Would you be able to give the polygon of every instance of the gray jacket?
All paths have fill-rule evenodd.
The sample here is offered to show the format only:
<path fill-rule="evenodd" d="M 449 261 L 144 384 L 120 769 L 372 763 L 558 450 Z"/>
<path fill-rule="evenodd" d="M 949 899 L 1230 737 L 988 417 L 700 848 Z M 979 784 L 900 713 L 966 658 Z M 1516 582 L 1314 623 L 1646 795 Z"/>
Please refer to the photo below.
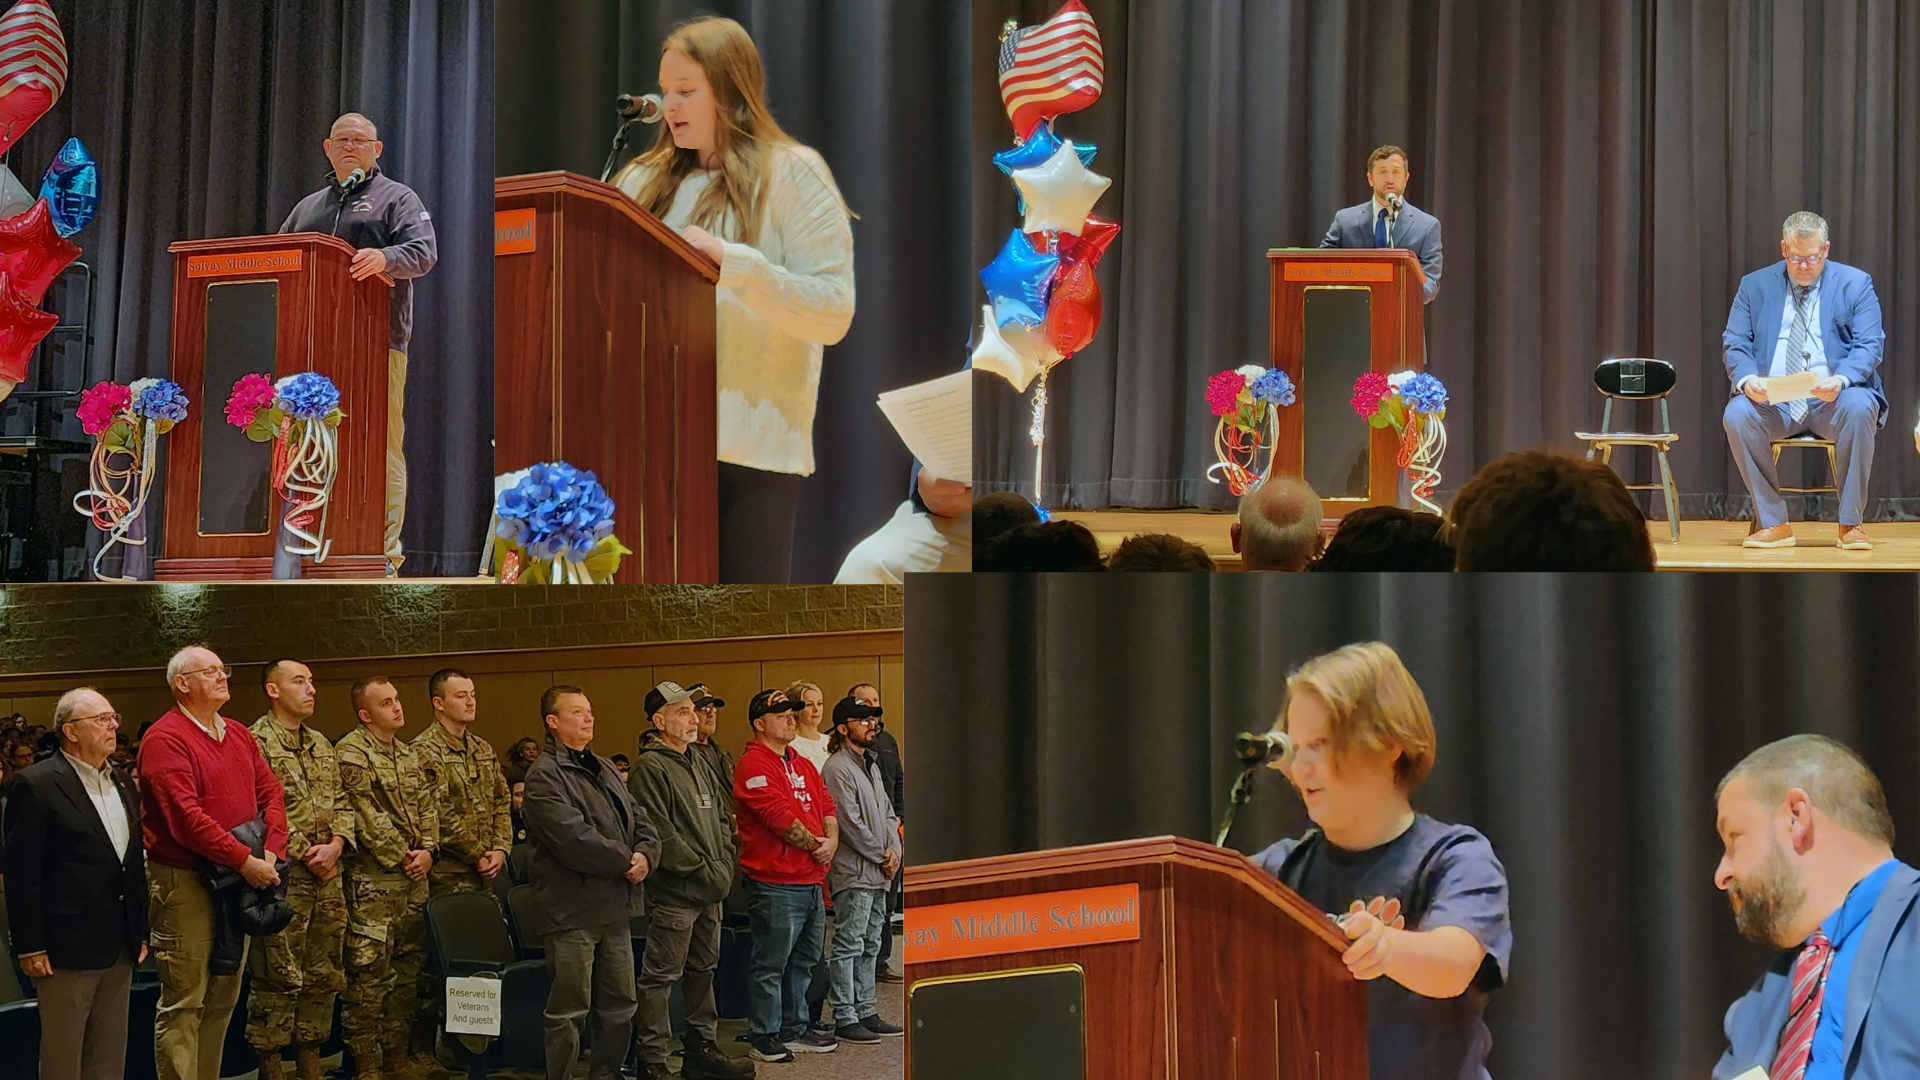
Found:
<path fill-rule="evenodd" d="M 839 846 L 829 870 L 828 885 L 832 893 L 851 888 L 884 889 L 891 883 L 883 868 L 888 851 L 903 852 L 898 824 L 878 765 L 863 753 L 844 743 L 827 761 L 821 775 L 833 799 L 838 820 Z"/>
<path fill-rule="evenodd" d="M 535 929 L 542 936 L 564 931 L 622 925 L 644 912 L 642 885 L 629 883 L 624 877 L 634 851 L 645 855 L 651 868 L 660 864 L 661 842 L 647 814 L 633 798 L 610 760 L 593 753 L 599 767 L 597 774 L 574 761 L 569 751 L 549 732 L 544 752 L 527 771 L 523 813 L 532 850 L 528 874 L 545 924 Z"/>

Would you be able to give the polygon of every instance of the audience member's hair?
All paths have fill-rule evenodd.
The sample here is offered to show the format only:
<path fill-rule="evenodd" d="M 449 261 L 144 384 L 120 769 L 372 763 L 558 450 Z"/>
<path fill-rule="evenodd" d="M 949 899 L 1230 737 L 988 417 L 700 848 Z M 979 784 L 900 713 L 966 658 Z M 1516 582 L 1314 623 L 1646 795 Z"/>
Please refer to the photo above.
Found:
<path fill-rule="evenodd" d="M 1239 551 L 1246 569 L 1252 571 L 1302 571 L 1318 552 L 1320 541 L 1321 504 L 1318 495 L 1300 478 L 1276 474 L 1243 496 L 1238 508 Z"/>
<path fill-rule="evenodd" d="M 1140 534 L 1126 538 L 1107 560 L 1108 570 L 1124 572 L 1211 572 L 1216 569 L 1215 564 L 1202 547 L 1173 534 Z"/>
<path fill-rule="evenodd" d="M 585 695 L 585 691 L 579 687 L 568 684 L 557 684 L 548 688 L 542 695 L 540 702 L 540 710 L 543 724 L 546 716 L 557 715 L 557 701 L 562 695 L 571 694 Z"/>
<path fill-rule="evenodd" d="M 1072 521 L 1052 521 L 1016 526 L 978 550 L 974 569 L 989 572 L 1057 572 L 1102 571 L 1106 569 L 1093 534 L 1084 526 Z"/>
<path fill-rule="evenodd" d="M 1652 571 L 1655 562 L 1644 516 L 1620 477 L 1606 464 L 1540 451 L 1512 453 L 1487 465 L 1464 485 L 1451 508 L 1458 571 Z"/>
<path fill-rule="evenodd" d="M 816 683 L 805 680 L 795 680 L 786 687 L 783 692 L 789 701 L 804 704 L 804 691 L 810 690 L 821 696 L 824 706 L 824 693 Z"/>
<path fill-rule="evenodd" d="M 462 669 L 448 667 L 436 671 L 428 678 L 429 699 L 444 697 L 445 684 L 452 678 L 462 678 L 471 681 L 471 676 Z"/>
<path fill-rule="evenodd" d="M 1451 572 L 1454 567 L 1455 551 L 1441 534 L 1446 522 L 1438 515 L 1390 506 L 1370 506 L 1345 515 L 1332 538 L 1309 570 L 1319 572 L 1364 571 L 1390 572 L 1425 571 Z"/>
<path fill-rule="evenodd" d="M 1000 537 L 1018 526 L 1039 522 L 1041 518 L 1037 509 L 1023 497 L 1011 491 L 996 491 L 976 499 L 972 509 L 972 539 L 976 548 Z"/>
<path fill-rule="evenodd" d="M 92 686 L 80 686 L 67 691 L 57 700 L 53 714 L 52 727 L 55 732 L 61 731 L 73 718 L 81 703 L 81 695 L 88 692 L 96 692 Z"/>
<path fill-rule="evenodd" d="M 352 706 L 356 713 L 365 707 L 365 698 L 369 690 L 376 685 L 394 685 L 389 677 L 379 675 L 363 677 L 352 685 L 349 692 L 349 698 Z"/>
<path fill-rule="evenodd" d="M 630 764 L 629 758 L 623 753 L 615 753 L 609 760 L 617 766 Z"/>
<path fill-rule="evenodd" d="M 849 697 L 853 697 L 858 689 L 865 687 L 874 690 L 876 696 L 878 696 L 878 690 L 876 685 L 866 682 L 861 682 L 852 685 L 848 689 L 845 696 Z"/>
<path fill-rule="evenodd" d="M 272 682 L 282 665 L 290 663 L 303 663 L 292 658 L 283 657 L 275 660 L 263 666 L 261 670 L 261 684 L 263 689 Z"/>
<path fill-rule="evenodd" d="M 1803 790 L 1813 806 L 1851 832 L 1892 845 L 1896 834 L 1881 783 L 1861 757 L 1849 747 L 1823 735 L 1799 734 L 1770 743 L 1750 753 L 1721 780 L 1715 791 L 1716 802 L 1735 778 L 1746 778 L 1750 797 L 1763 806 L 1775 808 L 1791 788 Z"/>
<path fill-rule="evenodd" d="M 528 750 L 538 750 L 539 745 L 538 741 L 531 737 L 522 737 L 514 743 L 509 752 L 509 760 L 516 761 L 523 761 Z"/>
<path fill-rule="evenodd" d="M 170 657 L 166 670 L 166 677 L 167 685 L 172 688 L 176 679 L 189 672 L 187 666 L 189 654 L 198 649 L 207 649 L 204 645 L 194 644 L 182 648 Z"/>

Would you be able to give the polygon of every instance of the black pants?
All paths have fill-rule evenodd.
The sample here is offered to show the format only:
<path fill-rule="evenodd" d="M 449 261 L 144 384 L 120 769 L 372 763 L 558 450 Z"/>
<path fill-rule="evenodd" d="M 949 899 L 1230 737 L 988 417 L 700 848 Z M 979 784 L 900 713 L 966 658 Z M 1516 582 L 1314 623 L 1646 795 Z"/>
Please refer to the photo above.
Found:
<path fill-rule="evenodd" d="M 719 579 L 726 584 L 789 584 L 801 476 L 760 470 L 722 462 L 718 466 L 719 540 Z"/>

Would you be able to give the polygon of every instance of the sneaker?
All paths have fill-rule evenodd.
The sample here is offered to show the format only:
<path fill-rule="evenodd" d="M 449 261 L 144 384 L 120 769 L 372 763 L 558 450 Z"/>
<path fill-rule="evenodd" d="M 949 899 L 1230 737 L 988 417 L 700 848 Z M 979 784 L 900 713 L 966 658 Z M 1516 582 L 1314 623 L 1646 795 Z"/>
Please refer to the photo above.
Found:
<path fill-rule="evenodd" d="M 881 1036 L 861 1024 L 856 1023 L 842 1026 L 836 1029 L 835 1035 L 838 1040 L 851 1043 L 876 1043 L 881 1041 Z"/>
<path fill-rule="evenodd" d="M 787 1050 L 797 1053 L 805 1052 L 816 1053 L 831 1052 L 837 1048 L 838 1040 L 831 1035 L 810 1029 L 795 1037 L 781 1040 Z"/>
<path fill-rule="evenodd" d="M 902 1037 L 905 1029 L 898 1025 L 894 1025 L 881 1019 L 878 1014 L 873 1014 L 862 1019 L 861 1024 L 865 1029 L 881 1037 Z"/>
<path fill-rule="evenodd" d="M 776 1035 L 754 1035 L 748 1039 L 750 1056 L 758 1061 L 777 1063 L 790 1062 L 794 1060 L 794 1056 Z"/>

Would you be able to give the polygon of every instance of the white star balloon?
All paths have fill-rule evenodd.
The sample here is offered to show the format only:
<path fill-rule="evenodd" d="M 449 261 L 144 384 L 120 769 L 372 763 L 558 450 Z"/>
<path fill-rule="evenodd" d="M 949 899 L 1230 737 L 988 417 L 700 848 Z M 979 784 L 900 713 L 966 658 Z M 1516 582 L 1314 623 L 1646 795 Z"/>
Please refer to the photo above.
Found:
<path fill-rule="evenodd" d="M 992 307 L 984 305 L 981 340 L 971 356 L 973 369 L 994 373 L 1004 378 L 1019 392 L 1024 393 L 1036 375 L 1060 359 L 1060 354 L 1048 343 L 1043 326 L 1012 325 L 1002 328 L 996 320 Z"/>
<path fill-rule="evenodd" d="M 1092 208 L 1110 185 L 1112 180 L 1086 169 L 1071 140 L 1062 140 L 1060 147 L 1046 162 L 1032 168 L 1015 170 L 1011 175 L 1027 205 L 1023 228 L 1028 233 L 1055 231 L 1078 236 Z"/>

